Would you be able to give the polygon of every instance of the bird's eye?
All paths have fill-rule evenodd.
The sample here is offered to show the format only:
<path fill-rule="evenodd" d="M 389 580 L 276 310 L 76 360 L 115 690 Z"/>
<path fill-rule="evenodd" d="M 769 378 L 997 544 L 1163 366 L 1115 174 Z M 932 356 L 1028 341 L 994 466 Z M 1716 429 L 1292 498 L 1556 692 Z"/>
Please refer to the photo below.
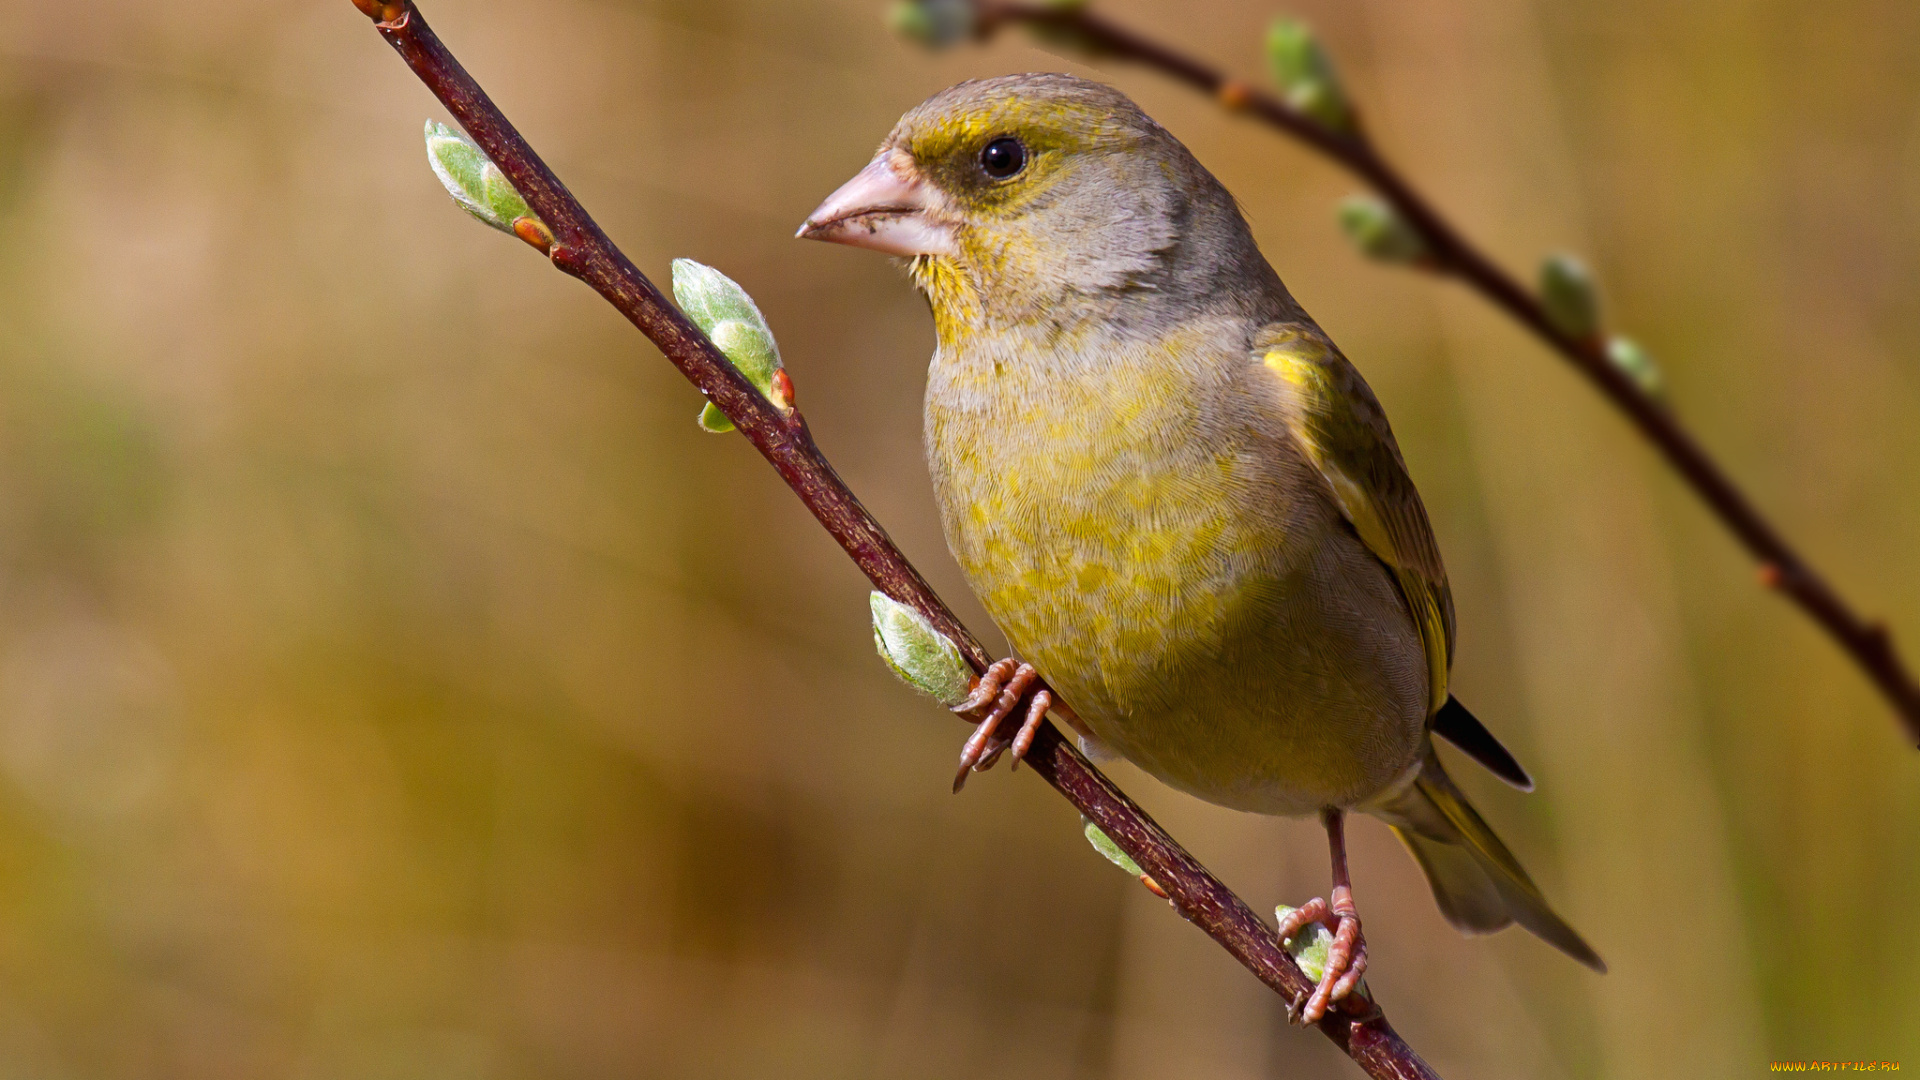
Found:
<path fill-rule="evenodd" d="M 980 153 L 980 164 L 983 171 L 990 177 L 997 180 L 1007 179 L 1019 173 L 1025 166 L 1027 159 L 1027 149 L 1021 141 L 1012 137 L 1001 137 L 990 141 Z"/>

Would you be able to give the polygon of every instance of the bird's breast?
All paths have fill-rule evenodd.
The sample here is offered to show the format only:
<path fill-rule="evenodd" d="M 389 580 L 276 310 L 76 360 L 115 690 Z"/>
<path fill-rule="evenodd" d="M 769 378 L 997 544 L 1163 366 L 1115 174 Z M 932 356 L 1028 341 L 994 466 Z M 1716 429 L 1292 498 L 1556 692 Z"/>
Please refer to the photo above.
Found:
<path fill-rule="evenodd" d="M 1327 526 L 1325 510 L 1305 494 L 1299 459 L 1258 423 L 1232 370 L 1196 364 L 1192 357 L 1220 347 L 1211 342 L 1169 340 L 1083 356 L 1037 347 L 1030 353 L 1004 347 L 936 357 L 926 405 L 928 450 L 949 545 L 985 606 L 1021 652 L 1047 670 L 1080 673 L 1081 695 L 1095 713 L 1125 714 L 1150 708 L 1220 656 L 1227 638 L 1275 601 L 1274 586 L 1288 578 L 1307 549 L 1300 535 Z"/>
<path fill-rule="evenodd" d="M 1417 752 L 1424 726 L 1425 670 L 1419 638 L 1384 567 L 1355 538 L 1276 416 L 1275 381 L 1264 377 L 1241 342 L 1219 338 L 1180 338 L 1089 353 L 1051 341 L 1007 341 L 961 350 L 942 347 L 930 372 L 926 412 L 927 449 L 948 544 L 978 596 L 1019 653 L 1056 685 L 1103 740 L 1163 779 L 1216 802 L 1268 812 L 1299 812 L 1356 801 L 1397 775 Z"/>

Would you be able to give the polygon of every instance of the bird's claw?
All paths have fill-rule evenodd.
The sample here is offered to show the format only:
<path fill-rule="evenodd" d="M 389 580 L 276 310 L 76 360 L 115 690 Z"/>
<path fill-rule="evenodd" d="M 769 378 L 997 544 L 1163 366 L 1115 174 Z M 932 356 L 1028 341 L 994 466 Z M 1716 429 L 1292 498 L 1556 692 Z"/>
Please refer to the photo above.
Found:
<path fill-rule="evenodd" d="M 968 697 L 950 710 L 954 713 L 964 715 L 975 712 L 996 698 L 1019 666 L 1012 658 L 1004 658 L 991 664 L 983 674 L 975 678 Z"/>
<path fill-rule="evenodd" d="M 1003 720 L 1017 709 L 1026 693 L 1038 679 L 1038 673 L 1031 665 L 1006 658 L 995 662 L 977 680 L 968 698 L 952 709 L 962 715 L 986 712 L 963 747 L 960 764 L 953 787 L 955 794 L 961 790 L 971 772 L 988 770 L 1010 747 L 1014 769 L 1027 753 L 1052 703 L 1052 694 L 1044 688 L 1033 694 L 1020 729 L 1011 740 L 995 736 Z"/>
<path fill-rule="evenodd" d="M 1318 923 L 1334 935 L 1328 951 L 1326 967 L 1321 979 L 1312 993 L 1289 1003 L 1287 1014 L 1289 1022 L 1318 1023 L 1332 1004 L 1348 998 L 1359 984 L 1368 964 L 1365 942 L 1350 888 L 1337 885 L 1332 891 L 1332 902 L 1317 897 L 1287 914 L 1278 927 L 1278 936 L 1283 944 L 1311 924 Z"/>

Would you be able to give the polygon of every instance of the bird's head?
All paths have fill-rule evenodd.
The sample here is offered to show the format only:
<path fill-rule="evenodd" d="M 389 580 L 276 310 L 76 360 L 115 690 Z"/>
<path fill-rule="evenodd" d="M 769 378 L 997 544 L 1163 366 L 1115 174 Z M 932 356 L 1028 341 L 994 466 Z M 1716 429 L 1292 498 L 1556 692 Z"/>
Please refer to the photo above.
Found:
<path fill-rule="evenodd" d="M 869 164 L 817 208 L 797 234 L 910 258 L 913 277 L 930 299 L 944 335 L 970 326 L 1107 317 L 1130 296 L 1165 300 L 1215 289 L 1238 270 L 1242 285 L 1270 275 L 1229 195 L 1180 143 L 1116 89 L 1065 74 L 1029 74 L 962 83 L 933 97 L 903 116 Z"/>

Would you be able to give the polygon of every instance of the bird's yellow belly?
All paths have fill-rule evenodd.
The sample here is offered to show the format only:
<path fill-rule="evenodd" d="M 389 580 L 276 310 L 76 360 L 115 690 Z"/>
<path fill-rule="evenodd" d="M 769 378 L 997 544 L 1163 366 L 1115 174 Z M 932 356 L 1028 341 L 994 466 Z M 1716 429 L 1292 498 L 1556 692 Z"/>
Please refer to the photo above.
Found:
<path fill-rule="evenodd" d="M 1230 437 L 1173 446 L 1140 437 L 1152 424 L 1093 430 L 1084 415 L 1066 417 L 1033 439 L 1009 438 L 1007 426 L 945 415 L 929 403 L 930 452 L 936 461 L 971 461 L 973 468 L 934 470 L 949 543 L 975 591 L 1022 657 L 1035 664 L 1102 740 L 1156 776 L 1212 802 L 1266 813 L 1301 813 L 1364 801 L 1390 784 L 1419 757 L 1425 722 L 1426 666 L 1417 633 L 1383 567 L 1365 551 L 1326 501 L 1273 446 Z"/>

